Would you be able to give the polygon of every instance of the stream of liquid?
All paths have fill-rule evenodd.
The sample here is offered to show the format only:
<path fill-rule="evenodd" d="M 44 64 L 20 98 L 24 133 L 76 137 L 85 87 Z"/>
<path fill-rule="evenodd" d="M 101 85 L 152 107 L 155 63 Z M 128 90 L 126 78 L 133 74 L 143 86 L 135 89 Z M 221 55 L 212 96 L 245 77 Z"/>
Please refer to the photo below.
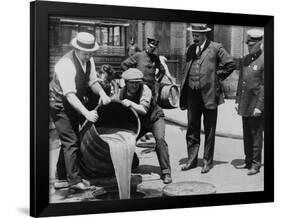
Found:
<path fill-rule="evenodd" d="M 100 134 L 100 137 L 109 144 L 110 152 L 114 168 L 118 186 L 119 194 L 119 199 L 130 199 L 131 175 L 131 171 L 133 156 L 135 149 L 136 139 L 136 135 L 134 132 L 122 129 L 104 128 Z"/>

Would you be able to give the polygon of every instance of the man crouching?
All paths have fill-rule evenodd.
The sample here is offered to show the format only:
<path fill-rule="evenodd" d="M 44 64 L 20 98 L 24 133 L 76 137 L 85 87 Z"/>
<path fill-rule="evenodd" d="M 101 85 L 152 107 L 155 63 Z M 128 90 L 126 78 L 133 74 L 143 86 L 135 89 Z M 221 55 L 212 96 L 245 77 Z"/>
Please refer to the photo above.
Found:
<path fill-rule="evenodd" d="M 138 114 L 140 118 L 141 124 L 141 128 L 140 133 L 137 140 L 141 137 L 148 132 L 152 132 L 153 135 L 156 141 L 156 148 L 155 148 L 162 174 L 163 183 L 167 184 L 172 182 L 170 162 L 169 159 L 168 146 L 165 140 L 165 127 L 164 114 L 161 108 L 157 104 L 152 101 L 152 93 L 150 89 L 143 82 L 143 73 L 139 70 L 135 68 L 130 68 L 122 73 L 122 77 L 125 81 L 125 86 L 121 89 L 120 94 L 120 99 L 124 105 L 128 107 L 132 107 Z M 137 159 L 136 155 L 134 158 Z"/>

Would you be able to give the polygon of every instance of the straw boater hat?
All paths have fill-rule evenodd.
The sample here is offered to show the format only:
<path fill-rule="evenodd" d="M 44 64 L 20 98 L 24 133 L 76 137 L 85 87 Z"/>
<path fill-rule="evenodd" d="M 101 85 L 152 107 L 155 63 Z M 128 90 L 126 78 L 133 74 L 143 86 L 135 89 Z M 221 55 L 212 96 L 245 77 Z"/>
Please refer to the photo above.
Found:
<path fill-rule="evenodd" d="M 264 35 L 263 31 L 259 29 L 251 29 L 247 31 L 247 37 L 246 44 L 255 44 L 257 42 L 262 40 L 263 39 L 263 35 Z"/>
<path fill-rule="evenodd" d="M 77 49 L 82 51 L 91 52 L 95 51 L 99 49 L 99 45 L 97 44 L 96 39 L 92 34 L 85 32 L 79 32 L 76 36 L 76 37 L 72 39 L 71 44 L 73 47 Z"/>
<path fill-rule="evenodd" d="M 195 32 L 202 33 L 211 31 L 212 29 L 208 27 L 207 28 L 207 24 L 193 23 L 195 24 L 191 24 L 191 26 L 186 29 L 193 32 Z"/>
<path fill-rule="evenodd" d="M 129 68 L 129 69 L 123 72 L 122 77 L 125 81 L 143 81 L 143 73 L 139 70 L 135 68 Z"/>

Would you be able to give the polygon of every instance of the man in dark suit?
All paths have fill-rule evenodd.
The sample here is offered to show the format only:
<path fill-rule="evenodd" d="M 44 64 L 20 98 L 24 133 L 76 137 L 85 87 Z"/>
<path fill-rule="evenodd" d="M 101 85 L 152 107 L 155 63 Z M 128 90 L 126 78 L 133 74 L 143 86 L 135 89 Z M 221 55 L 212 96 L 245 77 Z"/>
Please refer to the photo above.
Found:
<path fill-rule="evenodd" d="M 213 162 L 217 114 L 217 106 L 224 102 L 220 86 L 220 82 L 229 76 L 236 67 L 230 54 L 225 50 L 221 44 L 212 41 L 207 38 L 207 32 L 212 30 L 205 24 L 193 24 L 187 29 L 193 32 L 192 33 L 194 43 L 188 47 L 186 54 L 186 63 L 184 69 L 184 77 L 181 89 L 180 98 L 180 108 L 183 110 L 188 109 L 187 114 L 188 124 L 186 137 L 188 156 L 188 161 L 182 168 L 183 171 L 197 167 L 198 154 L 200 143 L 201 117 L 203 113 L 205 137 L 204 155 L 203 158 L 204 165 L 200 173 L 208 173 L 213 166 Z M 222 66 L 220 70 L 218 69 L 218 65 Z"/>
<path fill-rule="evenodd" d="M 246 43 L 248 46 L 249 54 L 242 58 L 239 66 L 240 70 L 240 73 L 237 91 L 236 107 L 238 114 L 242 116 L 244 143 L 245 161 L 244 165 L 236 166 L 238 168 L 249 168 L 248 175 L 253 175 L 259 172 L 261 165 L 261 157 L 263 137 L 263 122 L 264 100 L 264 57 L 262 47 L 263 31 L 258 29 L 251 29 L 247 31 L 247 39 Z"/>

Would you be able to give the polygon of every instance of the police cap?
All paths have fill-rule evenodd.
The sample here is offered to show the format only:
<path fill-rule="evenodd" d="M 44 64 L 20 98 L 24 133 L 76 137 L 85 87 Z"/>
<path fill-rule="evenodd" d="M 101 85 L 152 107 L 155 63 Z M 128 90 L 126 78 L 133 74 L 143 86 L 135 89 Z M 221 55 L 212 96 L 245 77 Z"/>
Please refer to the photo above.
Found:
<path fill-rule="evenodd" d="M 262 30 L 258 29 L 251 29 L 247 31 L 247 37 L 246 44 L 255 44 L 257 42 L 262 40 L 263 38 L 264 32 Z"/>
<path fill-rule="evenodd" d="M 147 38 L 147 44 L 152 47 L 155 48 L 158 46 L 159 40 L 157 40 L 153 38 Z"/>

